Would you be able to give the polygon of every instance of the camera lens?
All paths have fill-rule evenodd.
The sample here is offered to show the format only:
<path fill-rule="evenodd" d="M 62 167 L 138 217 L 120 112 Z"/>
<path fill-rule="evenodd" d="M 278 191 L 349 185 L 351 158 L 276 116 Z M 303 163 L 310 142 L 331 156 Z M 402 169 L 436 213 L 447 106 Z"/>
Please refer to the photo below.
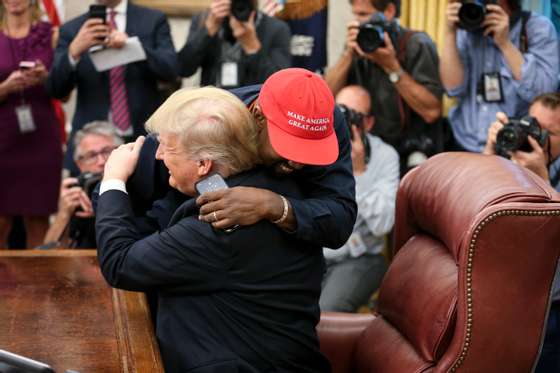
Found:
<path fill-rule="evenodd" d="M 496 142 L 496 150 L 498 154 L 503 155 L 511 151 L 514 151 L 518 149 L 523 141 L 523 134 L 518 126 L 514 125 L 506 125 L 498 132 Z"/>
<path fill-rule="evenodd" d="M 480 28 L 483 22 L 486 15 L 486 10 L 485 6 L 482 2 L 474 0 L 476 1 L 468 1 L 464 2 L 459 11 L 460 26 L 468 31 L 472 31 L 476 30 Z"/>
<path fill-rule="evenodd" d="M 367 23 L 360 26 L 359 31 L 357 38 L 357 42 L 359 46 L 365 53 L 369 53 L 373 52 L 380 47 L 384 46 L 384 31 L 382 27 L 368 23 Z"/>

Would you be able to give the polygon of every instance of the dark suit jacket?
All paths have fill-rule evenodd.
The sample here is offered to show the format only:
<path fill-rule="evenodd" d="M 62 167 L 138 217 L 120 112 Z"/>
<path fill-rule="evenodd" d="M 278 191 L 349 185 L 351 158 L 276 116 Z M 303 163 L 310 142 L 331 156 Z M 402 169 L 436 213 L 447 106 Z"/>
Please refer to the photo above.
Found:
<path fill-rule="evenodd" d="M 343 115 L 338 108 L 334 110 L 334 125 L 339 145 L 339 156 L 336 162 L 328 166 L 307 166 L 289 176 L 297 182 L 303 192 L 304 199 L 298 198 L 288 198 L 293 208 L 297 223 L 296 237 L 313 245 L 336 249 L 345 244 L 352 232 L 357 214 L 357 207 L 355 199 L 355 181 L 352 171 L 352 166 L 349 131 Z M 169 196 L 162 203 L 166 204 L 178 202 L 176 196 L 167 194 L 172 189 L 168 184 L 169 173 L 162 161 L 155 160 L 155 154 L 158 144 L 156 138 L 150 135 L 147 138 L 141 151 L 136 170 L 127 183 L 127 189 L 132 199 L 135 212 L 139 215 L 145 214 L 154 201 Z M 255 85 L 232 90 L 235 95 L 248 104 L 258 97 L 261 86 Z M 151 211 L 150 215 L 157 221 L 165 223 L 170 219 L 158 206 L 157 211 Z"/>
<path fill-rule="evenodd" d="M 193 198 L 182 204 L 172 217 L 169 227 L 160 233 L 141 239 L 127 194 L 119 191 L 108 191 L 100 196 L 96 219 L 99 261 L 103 275 L 112 286 L 135 291 L 156 291 L 159 296 L 156 333 L 167 372 L 215 373 L 220 372 L 330 372 L 328 361 L 320 353 L 315 327 L 319 318 L 318 304 L 324 261 L 319 247 L 311 248 L 266 221 L 228 233 L 213 230 L 210 224 L 198 221 L 198 211 Z M 240 185 L 268 188 L 288 196 L 300 196 L 295 182 L 285 178 L 277 179 L 262 170 L 254 170 L 227 179 L 229 186 Z"/>
<path fill-rule="evenodd" d="M 178 67 L 176 53 L 171 39 L 169 26 L 166 17 L 162 12 L 138 6 L 128 2 L 126 31 L 129 36 L 138 36 L 147 55 L 147 60 L 126 65 L 125 81 L 127 89 L 129 109 L 135 136 L 145 133 L 143 124 L 162 102 L 162 98 L 157 88 L 157 80 L 174 81 L 178 74 Z M 62 99 L 69 95 L 73 89 L 77 88 L 76 111 L 72 121 L 72 135 L 89 122 L 96 120 L 106 120 L 110 107 L 109 72 L 96 72 L 88 52 L 83 54 L 74 69 L 69 62 L 68 48 L 87 18 L 86 13 L 62 25 L 60 32 L 60 37 L 55 53 L 54 61 L 47 83 L 47 88 L 51 96 Z"/>
<path fill-rule="evenodd" d="M 282 20 L 259 13 L 259 19 L 256 24 L 256 33 L 261 45 L 260 51 L 254 54 L 248 55 L 241 51 L 238 63 L 239 75 L 239 86 L 262 83 L 273 73 L 282 69 L 291 67 L 291 61 L 290 42 L 291 34 L 288 24 Z M 210 37 L 204 24 L 207 12 L 193 16 L 185 46 L 180 51 L 178 55 L 182 76 L 191 76 L 196 73 L 197 69 L 201 67 L 201 85 L 211 85 L 220 86 L 219 74 L 224 58 L 222 54 L 222 46 L 228 43 L 221 35 L 222 31 L 213 37 Z"/>

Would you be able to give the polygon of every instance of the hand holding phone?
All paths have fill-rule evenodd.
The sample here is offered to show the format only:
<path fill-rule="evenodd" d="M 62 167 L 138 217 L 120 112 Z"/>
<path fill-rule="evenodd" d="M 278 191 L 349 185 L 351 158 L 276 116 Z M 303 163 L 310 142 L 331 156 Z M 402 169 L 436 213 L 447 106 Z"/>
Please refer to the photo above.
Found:
<path fill-rule="evenodd" d="M 229 188 L 227 184 L 220 174 L 215 173 L 199 181 L 195 184 L 195 189 L 199 194 L 203 194 L 203 193 L 216 191 Z M 230 233 L 236 230 L 240 226 L 235 224 L 235 226 L 228 228 L 222 230 L 227 233 Z M 214 212 L 214 216 L 216 217 L 216 212 Z"/>
<path fill-rule="evenodd" d="M 90 19 L 95 18 L 100 18 L 104 24 L 106 21 L 107 9 L 106 5 L 95 4 L 91 4 L 89 8 L 88 17 Z"/>
<path fill-rule="evenodd" d="M 35 61 L 21 61 L 19 64 L 19 68 L 23 70 L 32 69 L 36 67 L 37 65 Z"/>

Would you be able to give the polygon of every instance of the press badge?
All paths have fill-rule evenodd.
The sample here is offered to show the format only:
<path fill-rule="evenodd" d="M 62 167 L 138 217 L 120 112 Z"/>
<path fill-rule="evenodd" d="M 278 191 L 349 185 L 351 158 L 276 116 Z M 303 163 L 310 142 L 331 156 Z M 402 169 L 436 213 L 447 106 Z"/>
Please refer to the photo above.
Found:
<path fill-rule="evenodd" d="M 35 122 L 34 124 L 31 108 L 29 105 L 21 105 L 15 108 L 18 121 L 19 128 L 21 133 L 29 133 L 36 130 Z"/>
<path fill-rule="evenodd" d="M 362 255 L 366 252 L 366 247 L 364 243 L 360 234 L 356 232 L 352 233 L 348 241 L 348 245 L 351 257 L 358 257 Z"/>
<path fill-rule="evenodd" d="M 483 95 L 484 101 L 489 103 L 496 102 L 503 102 L 503 92 L 502 88 L 501 77 L 499 73 L 496 72 L 492 73 L 487 73 L 483 74 Z"/>
<path fill-rule="evenodd" d="M 239 85 L 238 80 L 238 64 L 235 62 L 223 62 L 221 68 L 221 78 L 220 85 L 223 87 L 234 87 Z"/>

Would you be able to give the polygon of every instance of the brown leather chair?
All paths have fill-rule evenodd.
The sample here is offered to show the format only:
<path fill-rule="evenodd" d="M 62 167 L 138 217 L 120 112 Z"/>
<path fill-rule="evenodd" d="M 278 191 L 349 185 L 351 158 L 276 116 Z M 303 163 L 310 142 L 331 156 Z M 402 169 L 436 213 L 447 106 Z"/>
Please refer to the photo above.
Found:
<path fill-rule="evenodd" d="M 432 158 L 405 176 L 401 183 L 397 199 L 394 258 L 381 286 L 376 315 L 323 313 L 318 328 L 322 349 L 332 362 L 334 372 L 482 372 L 530 372 L 536 363 L 543 337 L 551 288 L 560 252 L 560 197 L 549 185 L 537 176 L 503 158 L 464 153 L 444 153 Z"/>

